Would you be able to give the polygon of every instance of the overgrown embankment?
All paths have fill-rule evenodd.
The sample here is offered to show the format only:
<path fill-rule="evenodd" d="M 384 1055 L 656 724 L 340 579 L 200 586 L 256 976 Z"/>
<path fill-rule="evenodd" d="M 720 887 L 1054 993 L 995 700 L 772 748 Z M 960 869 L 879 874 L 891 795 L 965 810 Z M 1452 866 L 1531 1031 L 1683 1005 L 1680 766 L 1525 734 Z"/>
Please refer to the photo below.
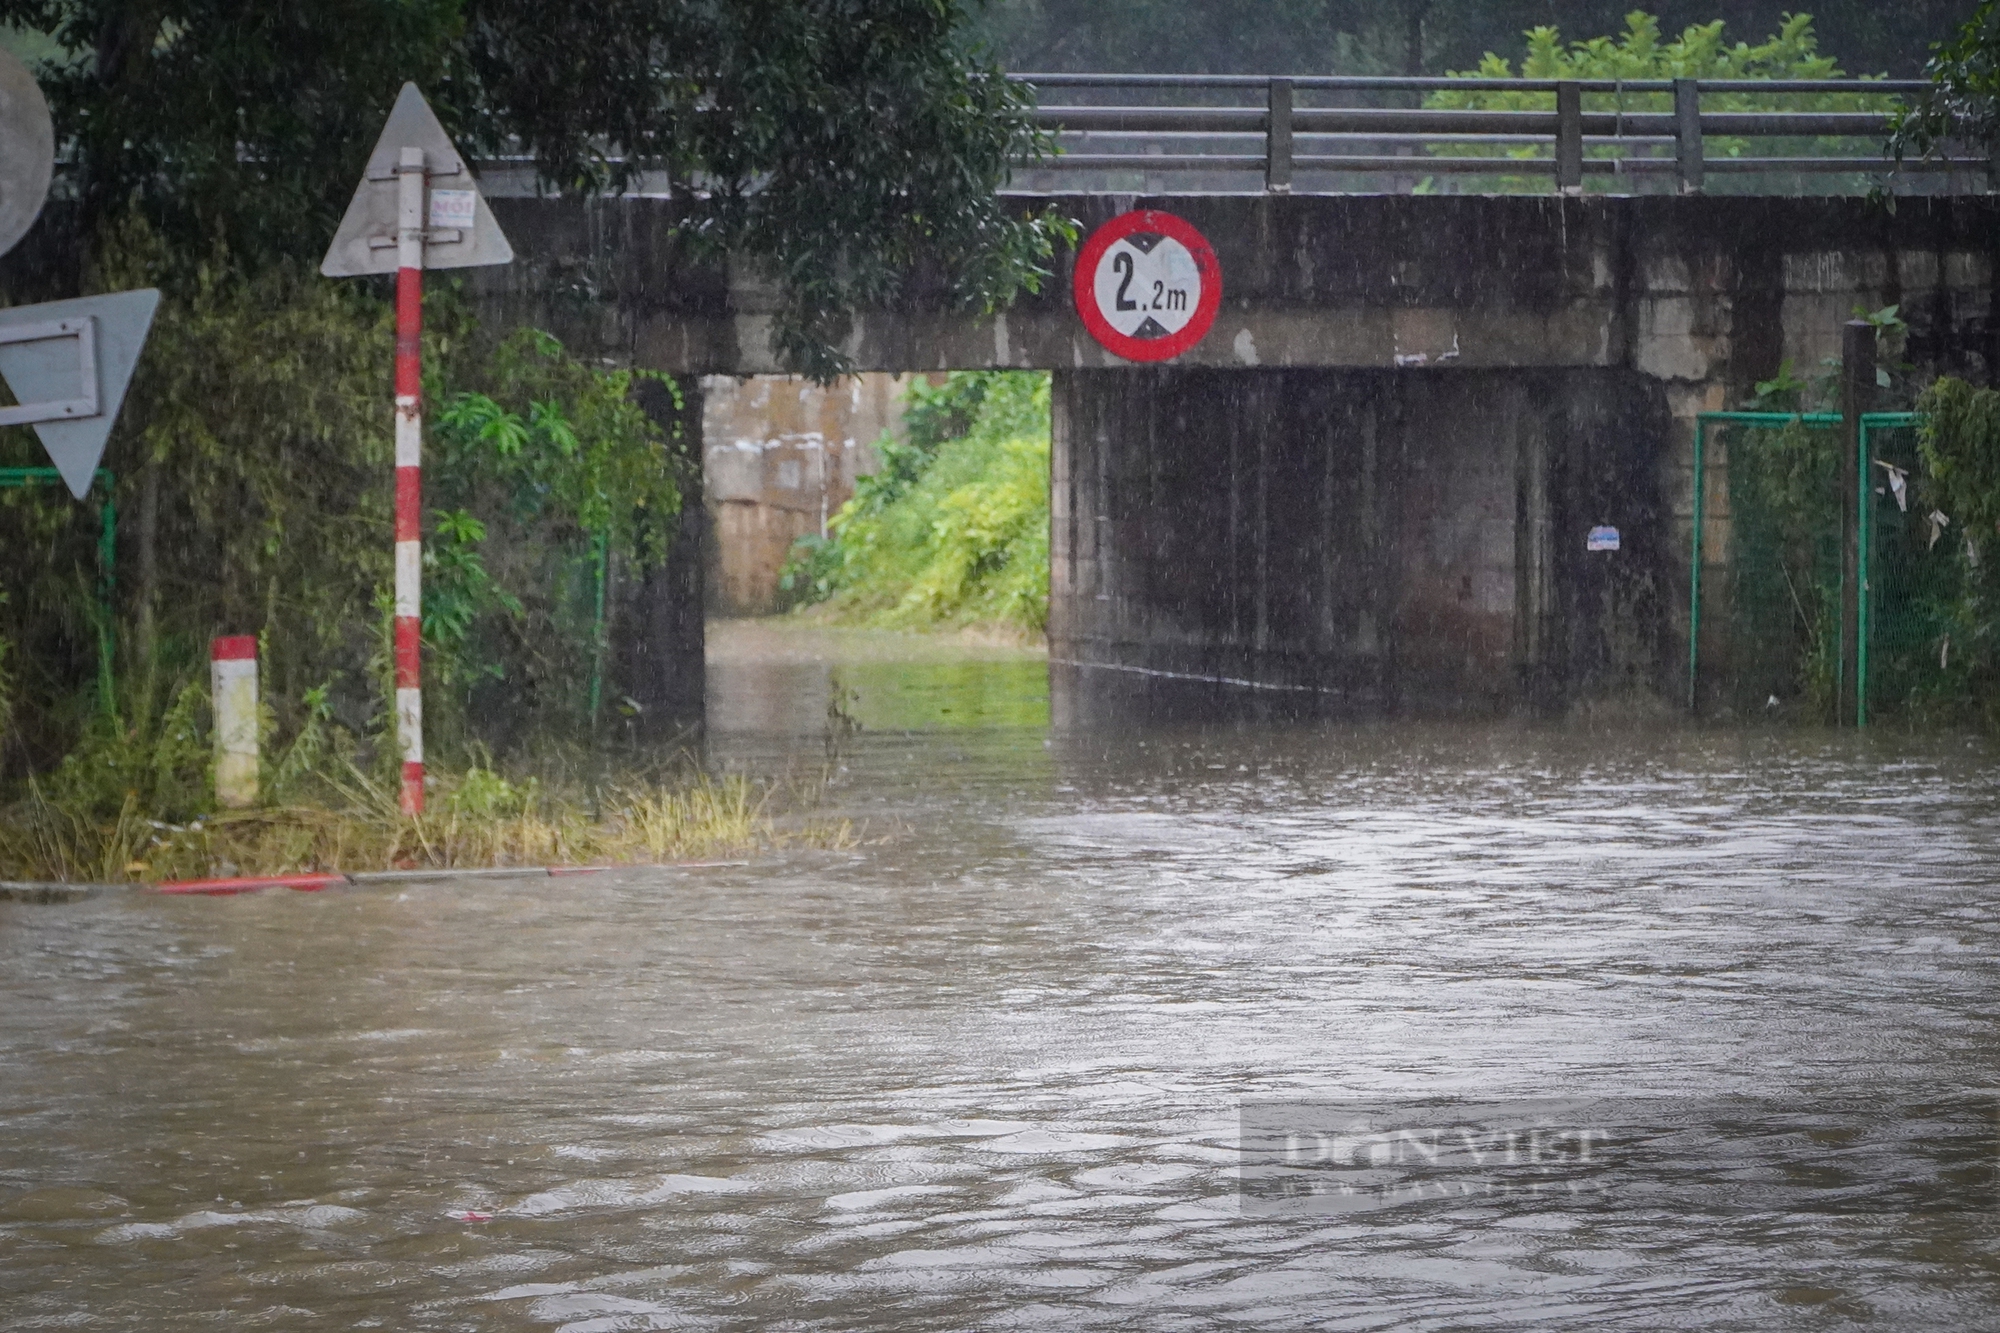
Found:
<path fill-rule="evenodd" d="M 761 850 L 789 843 L 839 847 L 855 841 L 846 822 L 788 818 L 777 807 L 811 806 L 813 795 L 734 777 L 629 778 L 595 786 L 508 779 L 488 768 L 475 767 L 439 780 L 423 815 L 402 814 L 395 790 L 356 770 L 331 778 L 314 795 L 252 809 L 211 811 L 174 823 L 151 818 L 134 792 L 111 819 L 34 791 L 0 822 L 0 880 L 107 882 L 418 868 L 649 864 Z"/>
<path fill-rule="evenodd" d="M 906 397 L 904 441 L 886 437 L 875 445 L 883 466 L 858 481 L 854 498 L 830 521 L 830 537 L 802 539 L 783 575 L 784 590 L 830 619 L 885 628 L 912 629 L 983 626 L 1039 637 L 1047 620 L 1049 552 L 1049 387 L 1047 375 L 1033 372 L 959 372 L 935 386 L 918 380 Z"/>
<path fill-rule="evenodd" d="M 637 840 L 590 802 L 537 786 L 510 812 L 456 794 L 492 790 L 496 771 L 546 772 L 545 757 L 620 736 L 632 714 L 611 648 L 628 589 L 666 562 L 691 461 L 679 424 L 679 390 L 670 380 L 584 361 L 532 329 L 498 337 L 481 332 L 446 283 L 427 301 L 423 643 L 427 740 L 453 822 L 390 820 L 371 794 L 394 789 L 397 764 L 391 642 L 391 328 L 383 292 L 328 283 L 298 266 L 274 262 L 248 274 L 219 259 L 165 299 L 94 494 L 81 505 L 53 484 L 0 489 L 0 540 L 18 555 L 0 592 L 0 873 L 52 878 L 199 873 L 225 861 L 260 870 L 550 856 L 563 847 L 620 859 L 658 843 L 756 839 L 711 820 L 684 775 L 625 804 L 682 811 L 686 833 Z M 208 651 L 211 636 L 228 633 L 258 638 L 262 811 L 218 814 L 214 806 Z M 173 266 L 154 233 L 132 221 L 98 248 L 91 285 L 123 289 L 165 279 Z M 30 468 L 46 461 L 32 432 L 0 430 L 0 465 Z"/>

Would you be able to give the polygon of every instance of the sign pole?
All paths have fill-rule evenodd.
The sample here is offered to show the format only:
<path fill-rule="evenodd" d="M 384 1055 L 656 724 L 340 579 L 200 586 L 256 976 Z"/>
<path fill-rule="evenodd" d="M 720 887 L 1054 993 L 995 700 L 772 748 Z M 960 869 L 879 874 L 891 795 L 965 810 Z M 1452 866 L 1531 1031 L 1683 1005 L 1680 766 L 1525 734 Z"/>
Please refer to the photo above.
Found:
<path fill-rule="evenodd" d="M 394 561 L 396 725 L 402 760 L 400 807 L 405 814 L 420 814 L 424 807 L 420 626 L 421 622 L 421 381 L 422 271 L 424 260 L 425 153 L 422 148 L 402 147 L 398 164 L 398 204 L 395 366 L 395 557 Z"/>
<path fill-rule="evenodd" d="M 328 277 L 396 274 L 395 395 L 394 634 L 395 737 L 401 762 L 400 809 L 409 816 L 423 813 L 425 772 L 421 698 L 422 444 L 421 378 L 422 270 L 509 264 L 514 254 L 460 155 L 413 82 L 400 91 L 320 269 Z M 432 178 L 457 181 L 450 188 L 430 189 Z"/>

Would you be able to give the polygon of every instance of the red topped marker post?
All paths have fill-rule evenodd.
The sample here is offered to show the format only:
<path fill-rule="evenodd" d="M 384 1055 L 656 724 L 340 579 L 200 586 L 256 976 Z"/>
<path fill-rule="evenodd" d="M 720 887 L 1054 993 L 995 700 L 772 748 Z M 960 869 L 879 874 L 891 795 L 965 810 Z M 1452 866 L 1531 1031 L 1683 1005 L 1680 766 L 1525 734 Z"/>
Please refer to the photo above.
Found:
<path fill-rule="evenodd" d="M 1095 341 L 1119 358 L 1140 363 L 1170 360 L 1193 348 L 1210 331 L 1222 298 L 1221 268 L 1209 243 L 1199 230 L 1178 216 L 1157 210 L 1135 210 L 1115 217 L 1095 230 L 1080 250 L 1074 271 L 1073 294 L 1079 317 Z"/>
<path fill-rule="evenodd" d="M 408 814 L 421 813 L 424 802 L 421 673 L 421 496 L 422 390 L 421 380 L 422 270 L 511 263 L 512 250 L 476 186 L 469 169 L 413 83 L 404 85 L 370 159 L 369 165 L 320 269 L 328 277 L 396 273 L 394 564 L 396 723 L 402 762 L 401 809 Z"/>

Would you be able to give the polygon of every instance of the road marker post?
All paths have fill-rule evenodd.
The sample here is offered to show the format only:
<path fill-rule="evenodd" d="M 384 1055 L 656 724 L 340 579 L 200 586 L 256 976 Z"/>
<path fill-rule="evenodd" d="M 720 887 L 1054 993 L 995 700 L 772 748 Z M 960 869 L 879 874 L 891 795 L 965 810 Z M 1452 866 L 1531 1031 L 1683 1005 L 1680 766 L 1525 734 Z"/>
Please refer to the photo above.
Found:
<path fill-rule="evenodd" d="M 258 642 L 254 635 L 215 637 L 211 644 L 211 675 L 215 754 L 215 791 L 219 805 L 233 808 L 249 807 L 257 803 L 259 789 Z"/>

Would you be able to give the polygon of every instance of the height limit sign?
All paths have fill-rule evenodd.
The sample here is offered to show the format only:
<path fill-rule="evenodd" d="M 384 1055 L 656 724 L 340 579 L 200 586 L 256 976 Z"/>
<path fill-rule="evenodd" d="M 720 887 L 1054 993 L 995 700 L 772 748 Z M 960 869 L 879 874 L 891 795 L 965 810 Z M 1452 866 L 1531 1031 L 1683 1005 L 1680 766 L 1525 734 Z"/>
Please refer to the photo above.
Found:
<path fill-rule="evenodd" d="M 1209 331 L 1221 302 L 1221 272 L 1211 246 L 1195 227 L 1175 215 L 1155 210 L 1136 210 L 1113 218 L 1091 234 L 1078 256 L 1074 279 L 1074 302 L 1085 327 L 1100 345 L 1125 360 L 1144 362 L 1168 361 L 1196 345 Z"/>

